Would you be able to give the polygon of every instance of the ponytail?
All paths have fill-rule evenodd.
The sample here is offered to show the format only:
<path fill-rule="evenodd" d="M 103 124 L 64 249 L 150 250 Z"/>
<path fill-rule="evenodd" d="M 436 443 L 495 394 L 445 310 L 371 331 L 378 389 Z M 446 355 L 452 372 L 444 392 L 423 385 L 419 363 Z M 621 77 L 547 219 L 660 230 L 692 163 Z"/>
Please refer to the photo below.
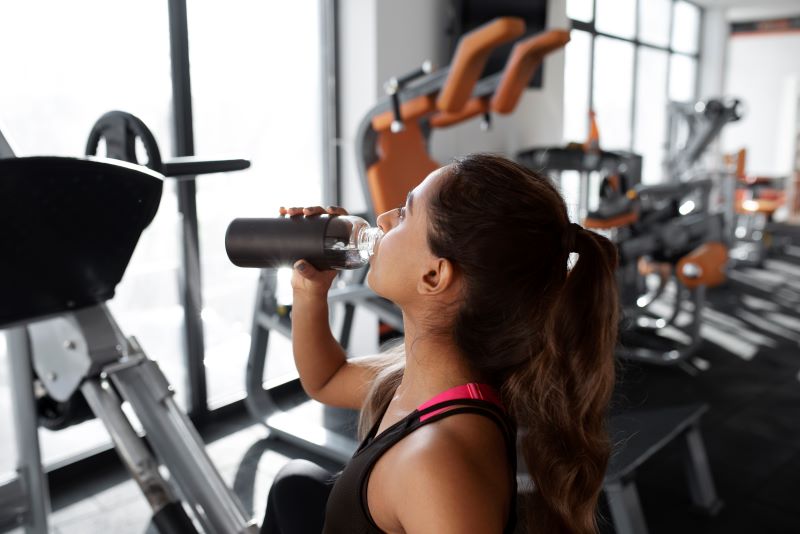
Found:
<path fill-rule="evenodd" d="M 546 336 L 540 351 L 509 376 L 503 390 L 516 422 L 528 430 L 521 437 L 521 451 L 535 487 L 528 509 L 528 532 L 589 534 L 597 532 L 595 512 L 610 453 L 610 444 L 606 427 L 606 412 L 614 384 L 614 348 L 616 341 L 618 310 L 615 276 L 616 249 L 608 239 L 585 229 L 575 229 L 574 250 L 580 256 L 569 273 L 547 319 Z"/>

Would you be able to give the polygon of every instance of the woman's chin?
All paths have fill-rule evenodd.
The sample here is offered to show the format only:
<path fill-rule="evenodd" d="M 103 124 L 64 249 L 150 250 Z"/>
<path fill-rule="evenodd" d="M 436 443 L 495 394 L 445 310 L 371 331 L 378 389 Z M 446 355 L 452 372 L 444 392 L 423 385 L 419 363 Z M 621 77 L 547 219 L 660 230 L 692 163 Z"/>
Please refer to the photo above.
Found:
<path fill-rule="evenodd" d="M 374 265 L 370 264 L 368 268 L 366 279 L 366 285 L 374 292 L 379 296 L 383 297 L 380 291 L 380 284 L 376 282 L 374 274 Z"/>

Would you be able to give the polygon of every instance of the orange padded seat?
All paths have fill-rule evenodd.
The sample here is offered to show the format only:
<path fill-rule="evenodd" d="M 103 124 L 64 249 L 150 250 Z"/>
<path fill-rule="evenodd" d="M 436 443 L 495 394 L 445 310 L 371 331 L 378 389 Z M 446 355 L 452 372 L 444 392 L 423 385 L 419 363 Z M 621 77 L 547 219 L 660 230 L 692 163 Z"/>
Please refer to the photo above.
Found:
<path fill-rule="evenodd" d="M 380 160 L 367 169 L 367 181 L 376 216 L 401 206 L 405 203 L 408 192 L 418 185 L 429 173 L 441 166 L 429 157 L 425 140 L 421 130 L 416 121 L 405 122 L 405 129 L 397 134 L 387 130 L 378 132 L 378 148 Z"/>
<path fill-rule="evenodd" d="M 686 288 L 693 289 L 699 286 L 715 287 L 723 283 L 726 279 L 726 267 L 728 259 L 728 248 L 725 244 L 718 242 L 708 242 L 685 256 L 677 263 L 676 276 Z M 688 264 L 692 265 L 698 269 L 693 276 L 689 276 L 684 268 Z"/>

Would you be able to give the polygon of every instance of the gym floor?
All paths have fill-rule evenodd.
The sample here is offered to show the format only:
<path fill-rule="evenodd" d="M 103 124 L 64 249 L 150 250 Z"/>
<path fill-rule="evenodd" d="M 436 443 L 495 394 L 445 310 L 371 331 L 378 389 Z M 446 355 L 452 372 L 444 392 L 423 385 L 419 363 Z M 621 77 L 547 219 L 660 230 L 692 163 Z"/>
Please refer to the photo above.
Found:
<path fill-rule="evenodd" d="M 767 260 L 762 269 L 739 268 L 728 286 L 711 291 L 703 329 L 704 342 L 692 364 L 699 369 L 694 376 L 679 368 L 659 368 L 626 362 L 620 368 L 620 382 L 614 404 L 615 411 L 701 402 L 710 404 L 701 426 L 715 481 L 725 507 L 712 519 L 691 514 L 680 451 L 673 442 L 637 470 L 637 484 L 650 533 L 784 533 L 800 531 L 800 511 L 796 504 L 796 490 L 800 485 L 800 426 L 796 425 L 800 406 L 800 261 L 785 256 Z M 60 534 L 113 531 L 117 534 L 146 532 L 149 527 L 148 507 L 135 485 L 119 467 L 113 466 L 81 477 L 81 483 L 53 489 L 53 533 Z M 337 466 L 289 445 L 267 438 L 267 430 L 241 415 L 210 431 L 209 453 L 248 510 L 261 521 L 272 477 L 289 458 L 305 457 L 334 470 Z M 602 527 L 603 532 L 614 532 L 607 522 Z"/>

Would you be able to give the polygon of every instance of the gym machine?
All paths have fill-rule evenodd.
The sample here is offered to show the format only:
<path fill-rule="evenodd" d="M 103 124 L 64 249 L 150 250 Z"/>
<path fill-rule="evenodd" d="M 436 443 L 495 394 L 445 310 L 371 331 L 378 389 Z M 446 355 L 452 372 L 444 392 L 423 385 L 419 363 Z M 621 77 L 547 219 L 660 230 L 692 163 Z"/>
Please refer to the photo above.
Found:
<path fill-rule="evenodd" d="M 517 161 L 529 168 L 539 170 L 544 169 L 555 182 L 563 187 L 563 171 L 576 171 L 579 178 L 577 216 L 578 220 L 582 220 L 588 215 L 591 198 L 590 178 L 592 173 L 598 173 L 602 178 L 603 187 L 614 187 L 627 190 L 641 183 L 642 157 L 634 152 L 601 150 L 588 151 L 581 145 L 571 144 L 564 147 L 537 147 L 518 152 L 516 156 Z"/>
<path fill-rule="evenodd" d="M 718 285 L 725 281 L 728 248 L 724 241 L 724 215 L 710 212 L 711 179 L 647 186 L 640 185 L 628 190 L 604 187 L 598 210 L 590 212 L 583 224 L 588 228 L 611 232 L 611 238 L 616 243 L 619 257 L 618 280 L 623 317 L 619 354 L 623 357 L 663 365 L 680 365 L 695 352 L 701 341 L 700 331 L 706 288 Z M 674 288 L 671 304 L 666 304 L 663 298 L 671 284 Z M 657 286 L 648 289 L 646 282 L 650 274 L 657 276 Z M 683 311 L 689 314 L 688 320 L 681 317 Z"/>
<path fill-rule="evenodd" d="M 751 176 L 746 173 L 747 152 L 744 148 L 732 155 L 725 155 L 723 159 L 727 168 L 728 180 L 735 184 L 735 196 L 728 201 L 734 215 L 731 238 L 735 244 L 731 257 L 739 264 L 763 267 L 764 260 L 771 251 L 786 251 L 791 241 L 791 236 L 782 236 L 774 220 L 775 213 L 786 204 L 786 177 Z M 793 259 L 788 253 L 784 258 Z"/>
<path fill-rule="evenodd" d="M 525 88 L 547 54 L 564 46 L 569 39 L 568 31 L 552 30 L 517 42 L 502 72 L 482 78 L 485 63 L 493 49 L 522 37 L 525 30 L 525 23 L 519 18 L 503 17 L 492 21 L 464 35 L 460 40 L 451 66 L 432 71 L 429 63 L 406 75 L 391 79 L 386 85 L 387 97 L 367 112 L 359 127 L 356 137 L 356 160 L 367 203 L 366 219 L 374 224 L 376 215 L 401 204 L 410 190 L 423 180 L 428 173 L 440 166 L 428 153 L 428 141 L 433 130 L 480 117 L 484 127 L 488 127 L 491 113 L 512 113 Z M 276 390 L 300 392 L 296 380 L 273 389 L 265 389 L 263 377 L 270 331 L 289 337 L 291 332 L 290 307 L 279 304 L 276 297 L 277 283 L 276 270 L 261 270 L 258 285 L 246 379 L 247 406 L 252 416 L 266 425 L 274 435 L 337 461 L 346 462 L 358 446 L 355 438 L 356 414 L 352 411 L 327 408 L 301 394 L 306 401 L 288 410 L 279 409 L 276 400 Z M 402 315 L 393 304 L 377 296 L 364 283 L 366 272 L 347 273 L 351 278 L 341 281 L 329 292 L 329 304 L 345 307 L 340 319 L 339 341 L 346 350 L 356 306 L 369 310 L 398 332 L 403 330 Z"/>
<path fill-rule="evenodd" d="M 711 99 L 692 103 L 670 102 L 668 109 L 668 126 L 666 170 L 669 181 L 676 182 L 692 180 L 698 176 L 698 164 L 711 143 L 715 141 L 726 124 L 740 120 L 743 115 L 742 104 L 738 99 Z"/>
<path fill-rule="evenodd" d="M 140 487 L 153 511 L 153 522 L 160 532 L 256 533 L 257 527 L 219 475 L 192 423 L 175 402 L 173 389 L 155 362 L 149 359 L 134 337 L 125 336 L 106 305 L 121 280 L 139 238 L 158 211 L 165 174 L 138 165 L 102 158 L 34 157 L 14 158 L 6 142 L 0 165 L 0 246 L 6 254 L 0 266 L 0 292 L 3 296 L 0 321 L 8 340 L 18 457 L 17 477 L 0 486 L 0 530 L 19 527 L 36 534 L 48 532 L 49 496 L 39 448 L 38 427 L 41 421 L 63 428 L 95 415 L 103 422 L 122 461 Z M 103 116 L 90 135 L 89 151 L 104 137 L 109 156 L 135 160 L 135 138 L 142 138 L 151 165 L 176 177 L 244 168 L 250 164 L 243 160 L 204 162 L 194 158 L 162 163 L 151 133 L 135 117 L 119 112 Z M 145 433 L 141 438 L 120 406 L 128 402 Z M 58 407 L 43 414 L 41 406 Z"/>

